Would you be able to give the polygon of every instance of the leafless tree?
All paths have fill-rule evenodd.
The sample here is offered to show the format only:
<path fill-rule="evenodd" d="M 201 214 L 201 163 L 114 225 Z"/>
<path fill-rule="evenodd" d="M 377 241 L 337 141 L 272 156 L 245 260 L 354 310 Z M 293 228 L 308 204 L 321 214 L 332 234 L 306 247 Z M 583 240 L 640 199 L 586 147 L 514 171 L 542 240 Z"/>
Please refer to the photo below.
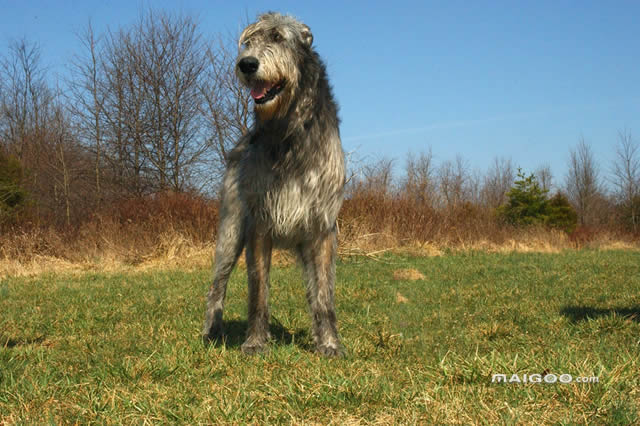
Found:
<path fill-rule="evenodd" d="M 422 152 L 417 156 L 412 153 L 408 153 L 406 160 L 406 177 L 404 183 L 404 191 L 407 196 L 418 203 L 432 206 L 435 200 L 436 194 L 435 166 L 434 164 L 432 151 L 430 147 L 427 152 Z"/>
<path fill-rule="evenodd" d="M 439 190 L 446 207 L 450 208 L 459 206 L 463 202 L 469 200 L 469 177 L 468 166 L 462 155 L 457 155 L 454 161 L 448 160 L 442 163 L 438 170 L 439 186 Z"/>
<path fill-rule="evenodd" d="M 136 49 L 130 32 L 122 29 L 116 32 L 109 31 L 105 39 L 104 52 L 102 53 L 104 72 L 104 80 L 102 84 L 104 93 L 103 109 L 105 124 L 105 153 L 114 177 L 115 184 L 119 187 L 119 192 L 139 195 L 151 191 L 150 175 L 143 147 L 145 136 L 150 130 L 150 126 L 146 118 L 146 105 L 145 87 L 140 78 L 141 70 L 140 57 L 135 55 Z"/>
<path fill-rule="evenodd" d="M 387 197 L 391 196 L 393 192 L 393 159 L 386 158 L 382 158 L 375 161 L 370 161 L 363 164 L 355 171 L 347 187 L 347 197 L 352 197 L 355 195 L 361 195 Z"/>
<path fill-rule="evenodd" d="M 466 186 L 466 197 L 465 201 L 467 201 L 477 205 L 481 204 L 483 200 L 484 178 L 485 177 L 482 172 L 478 169 L 473 169 L 472 171 L 468 172 L 468 176 Z"/>
<path fill-rule="evenodd" d="M 71 154 L 75 147 L 73 137 L 68 131 L 67 126 L 68 122 L 64 113 L 64 108 L 60 105 L 56 105 L 53 109 L 51 124 L 48 130 L 49 132 L 48 139 L 51 145 L 51 150 L 54 155 L 48 158 L 50 165 L 49 169 L 50 181 L 53 187 L 54 199 L 62 204 L 66 225 L 70 226 L 71 222 L 72 192 L 71 188 L 72 182 L 73 165 L 71 163 Z"/>
<path fill-rule="evenodd" d="M 505 202 L 506 194 L 514 183 L 514 168 L 511 159 L 495 157 L 484 179 L 482 190 L 482 199 L 485 205 L 491 208 L 497 208 Z"/>
<path fill-rule="evenodd" d="M 211 173 L 208 162 L 214 149 L 207 125 L 209 121 L 205 113 L 208 93 L 219 94 L 224 90 L 218 88 L 220 81 L 207 83 L 213 65 L 209 61 L 211 53 L 194 20 L 187 16 L 176 16 L 151 10 L 142 15 L 134 25 L 96 37 L 90 25 L 81 37 L 86 53 L 75 61 L 73 83 L 74 105 L 84 142 L 95 155 L 96 187 L 101 188 L 101 168 L 110 168 L 110 174 L 122 190 L 139 194 L 170 190 L 179 192 L 191 189 Z M 205 85 L 216 90 L 202 90 Z"/>
<path fill-rule="evenodd" d="M 204 46 L 195 21 L 188 17 L 175 17 L 162 13 L 150 11 L 142 17 L 128 38 L 125 46 L 132 61 L 138 84 L 142 85 L 143 103 L 147 127 L 141 147 L 150 164 L 159 190 L 171 189 L 177 191 L 186 190 L 191 173 L 207 147 L 201 132 L 203 127 L 200 112 L 202 100 L 199 84 L 204 74 L 205 63 Z"/>
<path fill-rule="evenodd" d="M 50 117 L 53 94 L 46 82 L 45 76 L 46 70 L 41 61 L 39 45 L 24 39 L 10 42 L 6 56 L 0 58 L 0 78 L 3 82 L 3 92 L 0 101 L 0 131 L 8 152 L 15 155 L 28 173 L 25 173 L 25 184 L 31 194 L 48 198 L 46 172 L 47 160 L 51 155 L 46 134 L 48 121 Z"/>
<path fill-rule="evenodd" d="M 148 10 L 132 25 L 97 35 L 90 23 L 78 36 L 84 49 L 73 60 L 65 90 L 50 88 L 51 79 L 41 61 L 39 45 L 23 40 L 12 42 L 5 54 L 0 51 L 0 143 L 4 152 L 17 157 L 25 170 L 25 185 L 35 202 L 36 215 L 48 214 L 72 225 L 76 214 L 100 205 L 101 200 L 130 195 L 141 195 L 168 190 L 210 192 L 224 169 L 227 153 L 250 126 L 252 120 L 248 92 L 239 85 L 234 75 L 235 44 L 219 36 L 214 42 L 204 39 L 192 18 Z"/>
<path fill-rule="evenodd" d="M 584 138 L 581 138 L 576 148 L 570 150 L 568 169 L 565 182 L 565 188 L 570 201 L 573 205 L 578 215 L 579 223 L 583 225 L 592 224 L 598 219 L 595 210 L 591 210 L 596 204 L 601 197 L 602 191 L 598 166 L 596 162 L 590 145 L 585 142 Z"/>
<path fill-rule="evenodd" d="M 546 164 L 538 167 L 534 174 L 542 190 L 547 192 L 551 190 L 552 186 L 553 176 L 550 165 Z"/>
<path fill-rule="evenodd" d="M 99 57 L 101 53 L 100 37 L 96 36 L 90 20 L 83 33 L 77 35 L 85 52 L 81 55 L 73 58 L 71 65 L 71 72 L 68 86 L 71 94 L 68 105 L 73 116 L 78 138 L 85 147 L 92 151 L 94 156 L 95 198 L 97 205 L 101 203 L 103 196 L 103 186 L 101 177 L 103 173 L 103 130 L 105 126 L 103 108 L 105 98 L 104 83 L 104 65 Z"/>
<path fill-rule="evenodd" d="M 615 153 L 615 157 L 612 168 L 612 182 L 616 190 L 616 194 L 618 201 L 625 211 L 624 213 L 629 219 L 631 227 L 635 233 L 638 231 L 638 225 L 640 221 L 640 152 L 638 144 L 634 141 L 630 131 L 627 130 L 619 132 Z"/>
<path fill-rule="evenodd" d="M 0 130 L 2 137 L 9 146 L 10 150 L 23 162 L 31 149 L 28 145 L 35 142 L 44 125 L 47 115 L 47 111 L 52 99 L 52 95 L 46 83 L 45 78 L 46 70 L 42 64 L 39 45 L 23 39 L 18 41 L 12 41 L 9 45 L 8 54 L 0 59 L 0 79 L 3 83 L 2 97 L 0 99 Z"/>
<path fill-rule="evenodd" d="M 54 90 L 49 84 L 50 78 L 46 78 L 46 70 L 40 59 L 40 52 L 38 46 L 25 40 L 10 43 L 9 54 L 1 59 L 1 71 L 4 90 L 0 99 L 0 126 L 6 150 L 17 157 L 25 171 L 23 184 L 29 193 L 34 205 L 34 213 L 37 219 L 45 219 L 50 223 L 71 224 L 74 212 L 83 211 L 85 196 L 90 192 L 86 185 L 87 172 L 89 166 L 85 152 L 79 144 L 61 94 L 62 90 L 57 86 Z"/>

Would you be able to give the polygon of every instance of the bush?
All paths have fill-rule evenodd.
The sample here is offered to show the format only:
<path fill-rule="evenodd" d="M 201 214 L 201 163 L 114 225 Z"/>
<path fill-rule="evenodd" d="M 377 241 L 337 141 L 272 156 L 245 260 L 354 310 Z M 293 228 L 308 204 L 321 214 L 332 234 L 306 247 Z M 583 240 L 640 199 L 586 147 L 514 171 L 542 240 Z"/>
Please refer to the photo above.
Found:
<path fill-rule="evenodd" d="M 577 214 L 567 198 L 564 194 L 557 192 L 548 202 L 548 214 L 546 222 L 549 226 L 560 229 L 568 233 L 572 233 L 575 229 L 577 224 Z"/>
<path fill-rule="evenodd" d="M 577 214 L 564 194 L 559 192 L 549 199 L 547 197 L 548 190 L 541 189 L 534 175 L 525 176 L 521 169 L 518 169 L 518 178 L 511 189 L 507 194 L 508 202 L 498 208 L 498 215 L 509 223 L 516 226 L 541 225 L 557 228 L 569 233 L 574 232 L 577 222 Z"/>
<path fill-rule="evenodd" d="M 0 224 L 17 220 L 18 214 L 26 204 L 27 197 L 27 193 L 21 185 L 22 181 L 23 171 L 21 163 L 14 157 L 7 155 L 0 151 Z"/>

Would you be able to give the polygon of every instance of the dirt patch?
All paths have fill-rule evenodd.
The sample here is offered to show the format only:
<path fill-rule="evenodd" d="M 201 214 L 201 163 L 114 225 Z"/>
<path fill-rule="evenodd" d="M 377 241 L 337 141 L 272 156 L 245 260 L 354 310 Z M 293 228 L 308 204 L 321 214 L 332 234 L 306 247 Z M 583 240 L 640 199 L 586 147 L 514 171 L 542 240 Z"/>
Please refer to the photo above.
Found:
<path fill-rule="evenodd" d="M 396 303 L 399 303 L 404 304 L 409 302 L 409 299 L 408 299 L 400 293 L 398 291 L 396 294 Z"/>
<path fill-rule="evenodd" d="M 425 278 L 424 274 L 417 270 L 412 268 L 408 269 L 398 269 L 393 272 L 393 280 L 406 280 L 413 281 L 426 279 Z"/>

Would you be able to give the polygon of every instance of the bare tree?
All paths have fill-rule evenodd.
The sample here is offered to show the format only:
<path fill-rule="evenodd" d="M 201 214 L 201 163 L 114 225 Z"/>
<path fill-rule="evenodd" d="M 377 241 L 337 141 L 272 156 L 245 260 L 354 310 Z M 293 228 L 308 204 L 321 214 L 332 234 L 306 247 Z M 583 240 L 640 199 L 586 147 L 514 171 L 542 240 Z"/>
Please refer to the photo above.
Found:
<path fill-rule="evenodd" d="M 404 183 L 404 191 L 406 195 L 420 204 L 433 205 L 436 195 L 435 169 L 431 147 L 430 146 L 427 152 L 422 152 L 417 156 L 411 153 L 407 153 L 406 164 L 406 177 Z"/>
<path fill-rule="evenodd" d="M 79 143 L 69 119 L 60 88 L 52 89 L 47 82 L 45 67 L 41 64 L 39 46 L 24 40 L 10 43 L 8 55 L 0 59 L 0 71 L 4 87 L 0 102 L 0 127 L 6 150 L 16 156 L 24 169 L 23 183 L 34 203 L 33 214 L 40 219 L 45 219 L 50 222 L 71 225 L 74 211 L 83 211 L 86 206 L 84 202 L 91 191 L 86 186 L 87 171 L 89 166 L 85 152 Z"/>
<path fill-rule="evenodd" d="M 465 201 L 478 205 L 482 203 L 483 198 L 484 176 L 480 169 L 474 169 L 468 173 L 466 185 L 466 190 Z"/>
<path fill-rule="evenodd" d="M 393 192 L 393 159 L 383 158 L 376 161 L 372 161 L 364 164 L 356 171 L 349 183 L 347 190 L 348 196 L 360 195 L 389 197 Z"/>
<path fill-rule="evenodd" d="M 566 192 L 578 215 L 579 221 L 581 225 L 592 224 L 597 219 L 595 212 L 591 210 L 602 197 L 602 189 L 599 180 L 599 168 L 595 161 L 591 147 L 581 138 L 576 148 L 570 150 L 568 169 L 565 182 Z"/>
<path fill-rule="evenodd" d="M 122 190 L 139 194 L 168 190 L 183 191 L 191 189 L 200 178 L 211 173 L 207 169 L 207 160 L 212 149 L 207 133 L 207 120 L 203 113 L 207 100 L 202 87 L 208 75 L 207 44 L 203 39 L 194 20 L 190 17 L 176 16 L 150 10 L 142 15 L 136 24 L 102 36 L 96 36 L 90 25 L 81 37 L 86 53 L 75 61 L 73 84 L 74 106 L 84 143 L 95 154 L 96 188 L 102 188 L 101 169 L 107 168 Z"/>
<path fill-rule="evenodd" d="M 50 158 L 53 181 L 53 187 L 56 199 L 59 193 L 63 204 L 65 222 L 67 226 L 71 226 L 71 199 L 72 195 L 71 186 L 71 166 L 68 153 L 73 142 L 68 133 L 66 127 L 67 121 L 62 107 L 58 105 L 54 110 L 52 123 L 53 125 L 50 130 L 50 139 L 52 144 L 53 152 L 55 153 L 54 157 Z"/>
<path fill-rule="evenodd" d="M 503 204 L 506 200 L 506 194 L 514 183 L 514 168 L 511 159 L 494 157 L 493 162 L 484 179 L 481 197 L 485 205 L 491 208 L 496 208 Z"/>
<path fill-rule="evenodd" d="M 47 111 L 52 99 L 52 95 L 45 81 L 46 70 L 41 63 L 40 50 L 38 44 L 23 40 L 10 42 L 8 55 L 0 59 L 0 78 L 3 82 L 3 89 L 0 107 L 0 129 L 3 138 L 11 150 L 21 161 L 30 160 L 24 158 L 33 147 L 27 146 L 37 140 L 46 120 Z"/>
<path fill-rule="evenodd" d="M 455 161 L 448 160 L 442 163 L 438 169 L 439 185 L 440 192 L 446 207 L 450 208 L 459 206 L 463 202 L 469 200 L 469 175 L 467 163 L 461 155 L 456 155 Z"/>
<path fill-rule="evenodd" d="M 189 180 L 189 174 L 197 164 L 206 147 L 206 143 L 201 133 L 202 125 L 200 111 L 202 100 L 199 84 L 204 74 L 205 62 L 205 47 L 198 32 L 196 23 L 190 17 L 176 17 L 152 11 L 142 17 L 131 37 L 134 42 L 129 45 L 130 53 L 136 61 L 136 71 L 144 89 L 146 110 L 149 129 L 142 147 L 153 168 L 159 190 L 171 189 L 177 191 L 185 190 Z"/>
<path fill-rule="evenodd" d="M 637 233 L 640 220 L 640 152 L 638 144 L 634 141 L 630 132 L 626 130 L 619 132 L 612 170 L 612 182 L 616 189 L 616 195 L 620 204 L 624 210 L 624 215 L 628 217 L 632 230 Z"/>
<path fill-rule="evenodd" d="M 214 44 L 204 39 L 193 18 L 148 11 L 133 25 L 97 35 L 90 22 L 79 37 L 84 49 L 73 60 L 64 98 L 60 89 L 51 90 L 45 69 L 41 64 L 39 45 L 23 40 L 11 43 L 5 55 L 0 54 L 0 142 L 4 151 L 18 158 L 25 171 L 25 185 L 35 201 L 36 215 L 43 212 L 72 225 L 76 214 L 100 205 L 102 200 L 124 195 L 142 195 L 162 191 L 208 190 L 222 173 L 228 152 L 249 127 L 252 121 L 248 92 L 238 84 L 234 71 L 235 46 L 220 37 Z"/>
<path fill-rule="evenodd" d="M 102 55 L 104 67 L 104 95 L 103 112 L 105 116 L 105 152 L 113 173 L 115 182 L 122 192 L 140 195 L 151 190 L 151 186 L 148 182 L 150 174 L 143 148 L 145 136 L 149 131 L 149 125 L 146 116 L 146 102 L 145 87 L 140 78 L 140 58 L 135 55 L 136 50 L 130 33 L 122 29 L 117 32 L 109 32 L 106 38 L 104 51 Z"/>
<path fill-rule="evenodd" d="M 68 86 L 70 89 L 71 97 L 68 105 L 73 116 L 80 142 L 94 154 L 95 199 L 98 206 L 102 202 L 103 196 L 101 179 L 103 166 L 103 128 L 105 127 L 103 109 L 105 96 L 103 87 L 104 81 L 104 66 L 99 58 L 100 52 L 100 39 L 95 34 L 90 20 L 83 33 L 79 34 L 78 37 L 85 51 L 83 56 L 75 56 L 71 65 L 71 74 Z"/>
<path fill-rule="evenodd" d="M 48 160 L 52 155 L 47 137 L 47 128 L 50 120 L 53 95 L 45 80 L 46 68 L 42 65 L 39 45 L 24 39 L 10 42 L 7 56 L 0 58 L 0 78 L 3 82 L 3 95 L 0 99 L 0 131 L 8 152 L 16 156 L 26 171 L 24 177 L 26 186 L 32 196 L 46 200 L 51 199 L 49 182 L 46 177 L 47 173 Z"/>
<path fill-rule="evenodd" d="M 538 167 L 534 173 L 539 183 L 542 190 L 546 192 L 550 191 L 552 187 L 553 176 L 550 165 L 546 164 Z"/>

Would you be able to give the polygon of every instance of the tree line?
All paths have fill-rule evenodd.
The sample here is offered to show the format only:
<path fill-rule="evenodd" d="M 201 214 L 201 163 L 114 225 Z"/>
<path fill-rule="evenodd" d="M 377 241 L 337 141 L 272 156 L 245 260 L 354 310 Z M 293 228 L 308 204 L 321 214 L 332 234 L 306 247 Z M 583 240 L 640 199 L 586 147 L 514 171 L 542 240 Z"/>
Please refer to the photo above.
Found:
<path fill-rule="evenodd" d="M 465 206 L 495 212 L 495 218 L 517 225 L 543 224 L 554 214 L 564 230 L 575 229 L 567 223 L 575 216 L 575 224 L 584 227 L 602 227 L 613 228 L 637 234 L 640 230 L 640 148 L 629 130 L 619 131 L 617 140 L 612 143 L 615 156 L 611 164 L 601 165 L 596 160 L 592 147 L 582 138 L 569 150 L 566 174 L 555 179 L 549 165 L 542 165 L 528 173 L 516 167 L 510 158 L 496 157 L 484 173 L 477 170 L 472 170 L 462 155 L 437 163 L 430 148 L 418 154 L 409 153 L 406 158 L 403 176 L 398 179 L 394 177 L 394 160 L 386 158 L 358 165 L 348 183 L 348 197 L 373 196 L 380 198 L 404 197 L 429 209 L 443 211 L 456 211 Z"/>

